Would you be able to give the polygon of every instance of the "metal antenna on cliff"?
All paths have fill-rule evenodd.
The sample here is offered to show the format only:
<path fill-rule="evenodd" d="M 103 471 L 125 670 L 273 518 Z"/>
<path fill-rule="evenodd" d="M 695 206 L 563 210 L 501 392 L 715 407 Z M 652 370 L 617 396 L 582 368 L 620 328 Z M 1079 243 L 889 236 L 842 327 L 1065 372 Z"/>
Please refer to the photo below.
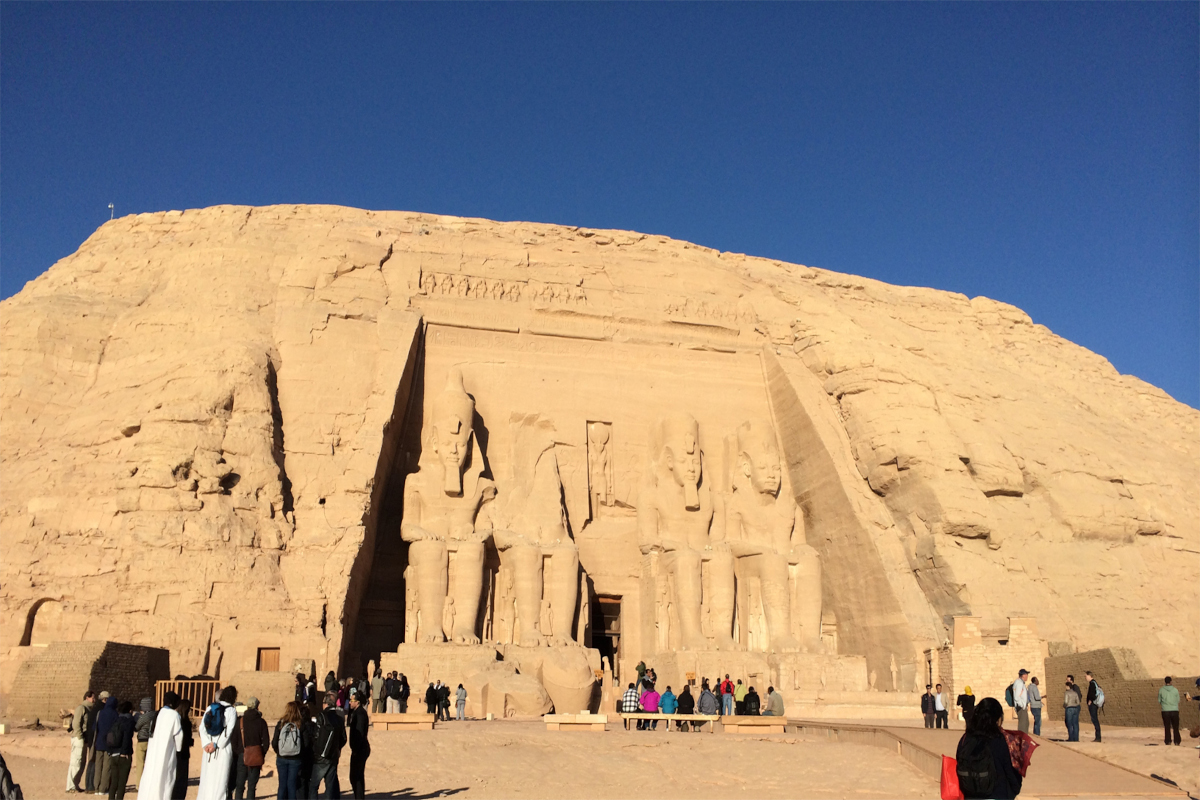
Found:
<path fill-rule="evenodd" d="M 111 221 L 114 217 L 114 205 L 111 201 L 108 205 L 108 207 L 110 210 L 110 219 Z"/>

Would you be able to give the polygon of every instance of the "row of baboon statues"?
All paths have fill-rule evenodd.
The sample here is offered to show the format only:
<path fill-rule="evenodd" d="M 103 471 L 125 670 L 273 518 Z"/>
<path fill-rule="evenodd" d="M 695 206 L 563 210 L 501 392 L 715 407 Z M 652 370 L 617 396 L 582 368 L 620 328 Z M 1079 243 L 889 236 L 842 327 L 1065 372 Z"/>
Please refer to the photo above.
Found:
<path fill-rule="evenodd" d="M 538 414 L 513 414 L 513 478 L 501 497 L 487 472 L 474 430 L 475 404 L 454 369 L 444 390 L 434 398 L 419 469 L 406 480 L 401 536 L 409 545 L 407 578 L 412 584 L 417 642 L 477 643 L 489 543 L 510 576 L 519 630 L 513 641 L 526 646 L 574 643 L 573 621 L 579 597 L 579 556 L 569 531 L 554 446 L 554 426 Z M 645 470 L 638 493 L 636 509 L 639 547 L 669 590 L 659 604 L 669 603 L 680 649 L 740 649 L 734 638 L 736 580 L 755 579 L 768 649 L 779 653 L 819 647 L 821 604 L 820 566 L 815 550 L 805 542 L 803 518 L 792 498 L 781 491 L 781 463 L 773 429 L 763 422 L 745 422 L 736 431 L 736 458 L 729 492 L 713 492 L 705 478 L 697 420 L 685 414 L 663 418 L 652 427 Z M 589 426 L 592 507 L 612 504 L 612 472 L 604 426 Z M 549 617 L 551 631 L 541 630 Z"/>

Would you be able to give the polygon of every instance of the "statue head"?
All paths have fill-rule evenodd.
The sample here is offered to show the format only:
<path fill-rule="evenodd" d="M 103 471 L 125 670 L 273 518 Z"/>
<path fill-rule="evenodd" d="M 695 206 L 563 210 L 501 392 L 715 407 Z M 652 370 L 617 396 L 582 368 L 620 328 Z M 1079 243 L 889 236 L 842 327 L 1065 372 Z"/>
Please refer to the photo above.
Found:
<path fill-rule="evenodd" d="M 685 498 L 685 507 L 689 510 L 696 510 L 700 508 L 698 488 L 701 479 L 702 469 L 701 451 L 698 439 L 698 424 L 691 415 L 685 414 L 662 420 L 662 445 L 660 463 L 671 474 L 677 485 L 683 487 Z"/>
<path fill-rule="evenodd" d="M 761 421 L 748 421 L 739 426 L 737 433 L 738 455 L 738 469 L 749 482 L 754 491 L 762 494 L 777 495 L 781 484 L 781 473 L 780 460 L 773 429 Z"/>
<path fill-rule="evenodd" d="M 592 423 L 588 425 L 589 431 L 589 437 L 591 442 L 602 448 L 608 442 L 610 433 L 608 426 L 602 423 Z"/>
<path fill-rule="evenodd" d="M 431 429 L 431 445 L 443 466 L 445 477 L 444 489 L 447 495 L 461 496 L 463 492 L 462 483 L 462 473 L 470 453 L 471 436 L 473 431 L 474 401 L 465 391 L 461 371 L 454 367 L 449 373 L 445 389 L 435 398 L 433 405 L 433 419 Z"/>

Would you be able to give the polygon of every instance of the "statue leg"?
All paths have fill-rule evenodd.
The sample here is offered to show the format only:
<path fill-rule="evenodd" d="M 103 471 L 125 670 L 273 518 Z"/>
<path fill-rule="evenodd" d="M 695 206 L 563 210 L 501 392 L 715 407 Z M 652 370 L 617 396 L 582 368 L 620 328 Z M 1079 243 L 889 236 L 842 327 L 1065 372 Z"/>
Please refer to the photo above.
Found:
<path fill-rule="evenodd" d="M 681 647 L 686 650 L 702 650 L 708 648 L 708 642 L 702 631 L 700 617 L 702 594 L 701 561 L 700 553 L 687 549 L 673 552 L 672 566 L 681 632 Z"/>
<path fill-rule="evenodd" d="M 484 555 L 484 544 L 479 542 L 459 542 L 457 546 L 456 569 L 454 589 L 455 611 L 452 639 L 456 643 L 477 644 L 481 641 L 476 633 L 476 626 L 482 590 Z"/>
<path fill-rule="evenodd" d="M 765 614 L 771 650 L 775 652 L 795 652 L 800 650 L 800 643 L 791 635 L 791 597 L 789 583 L 788 565 L 785 557 L 769 553 L 756 557 Z"/>
<path fill-rule="evenodd" d="M 820 643 L 822 611 L 822 579 L 820 561 L 815 549 L 808 546 L 801 551 L 795 591 L 798 595 L 799 622 L 798 627 L 801 640 L 805 649 L 810 652 L 820 652 Z"/>
<path fill-rule="evenodd" d="M 417 641 L 431 643 L 444 641 L 445 637 L 442 624 L 447 588 L 448 563 L 445 543 L 441 541 L 422 540 L 410 543 L 408 556 L 417 584 L 417 609 L 420 621 L 417 636 Z"/>
<path fill-rule="evenodd" d="M 551 578 L 547 591 L 547 596 L 550 601 L 553 614 L 552 642 L 557 645 L 574 645 L 573 631 L 578 600 L 579 574 L 578 551 L 574 546 L 563 546 L 550 549 L 552 570 Z"/>
<path fill-rule="evenodd" d="M 518 640 L 521 646 L 539 646 L 543 643 L 540 628 L 541 605 L 543 589 L 542 553 L 541 548 L 529 545 L 518 545 L 507 550 L 505 555 L 513 567 L 517 614 L 520 625 L 520 635 Z"/>
<path fill-rule="evenodd" d="M 733 621 L 735 604 L 735 574 L 732 554 L 727 551 L 717 550 L 709 560 L 709 586 L 708 609 L 715 639 L 716 650 L 733 650 L 738 647 L 732 636 Z"/>

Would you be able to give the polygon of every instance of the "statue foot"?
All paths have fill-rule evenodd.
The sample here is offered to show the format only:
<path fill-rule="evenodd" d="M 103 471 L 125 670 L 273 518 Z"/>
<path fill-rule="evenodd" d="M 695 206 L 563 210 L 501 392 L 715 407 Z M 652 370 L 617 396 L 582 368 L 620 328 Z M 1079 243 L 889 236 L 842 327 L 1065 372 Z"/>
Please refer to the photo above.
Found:
<path fill-rule="evenodd" d="M 568 647 L 576 644 L 572 638 L 564 636 L 555 636 L 551 638 L 553 646 L 560 647 Z"/>
<path fill-rule="evenodd" d="M 536 634 L 522 634 L 520 641 L 520 646 L 525 647 L 538 647 L 542 645 L 543 641 L 540 635 Z"/>
<path fill-rule="evenodd" d="M 806 650 L 797 639 L 790 636 L 781 636 L 772 641 L 772 649 L 777 652 L 803 652 Z"/>
<path fill-rule="evenodd" d="M 443 635 L 435 633 L 429 633 L 420 638 L 422 643 L 440 643 L 444 641 Z"/>
<path fill-rule="evenodd" d="M 468 634 L 460 633 L 456 633 L 454 637 L 454 642 L 462 644 L 475 645 L 480 644 L 480 638 L 472 633 Z"/>

